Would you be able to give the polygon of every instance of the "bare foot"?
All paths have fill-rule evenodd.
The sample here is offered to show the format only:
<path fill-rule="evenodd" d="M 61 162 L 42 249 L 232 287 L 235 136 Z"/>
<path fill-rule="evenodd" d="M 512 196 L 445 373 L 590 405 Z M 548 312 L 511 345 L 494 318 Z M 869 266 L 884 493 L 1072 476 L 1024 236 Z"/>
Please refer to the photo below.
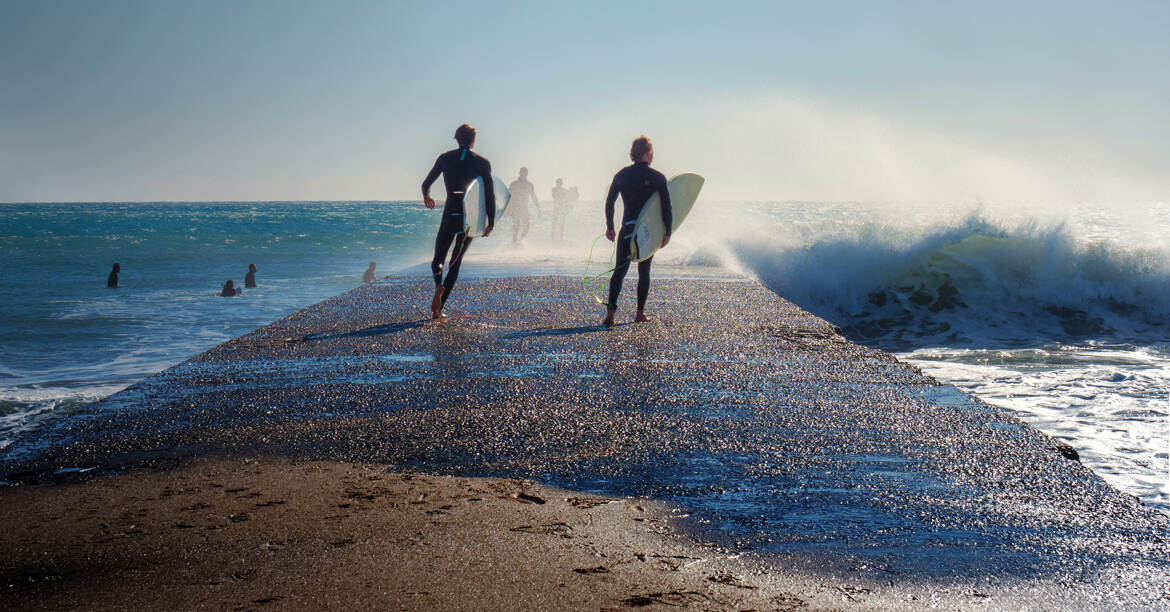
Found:
<path fill-rule="evenodd" d="M 443 288 L 441 287 L 436 289 L 431 305 L 432 309 L 432 320 L 438 320 L 447 316 L 442 313 L 443 302 L 442 301 Z"/>
<path fill-rule="evenodd" d="M 608 309 L 606 316 L 603 320 L 603 325 L 610 327 L 614 326 L 615 309 Z"/>
<path fill-rule="evenodd" d="M 648 322 L 652 319 L 646 315 L 642 311 L 638 311 L 635 318 L 635 322 L 638 323 Z"/>

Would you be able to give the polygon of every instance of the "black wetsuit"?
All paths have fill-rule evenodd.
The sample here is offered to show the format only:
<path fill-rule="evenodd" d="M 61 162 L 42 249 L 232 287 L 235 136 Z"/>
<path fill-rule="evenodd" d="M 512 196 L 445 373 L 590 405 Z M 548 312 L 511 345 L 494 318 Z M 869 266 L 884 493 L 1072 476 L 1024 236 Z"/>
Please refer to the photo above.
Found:
<path fill-rule="evenodd" d="M 661 208 L 666 237 L 670 235 L 672 226 L 672 211 L 666 180 L 663 174 L 649 167 L 648 162 L 639 162 L 624 168 L 615 175 L 606 199 L 605 211 L 608 230 L 614 230 L 614 206 L 618 193 L 622 198 L 624 210 L 621 229 L 617 237 L 616 266 L 610 280 L 608 308 L 616 309 L 617 302 L 631 259 L 630 242 L 638 216 L 649 198 L 656 192 L 661 193 Z M 643 310 L 648 295 L 650 279 L 649 275 L 652 258 L 639 262 L 638 266 L 639 278 L 637 290 L 637 308 Z"/>
<path fill-rule="evenodd" d="M 245 280 L 245 288 L 258 288 L 255 279 L 255 273 L 251 271 L 246 273 Z"/>
<path fill-rule="evenodd" d="M 107 279 L 107 288 L 119 288 L 119 275 L 117 271 L 111 271 Z"/>
<path fill-rule="evenodd" d="M 472 240 L 464 235 L 465 224 L 463 199 L 465 190 L 476 177 L 483 177 L 485 191 L 488 226 L 494 226 L 495 210 L 494 189 L 490 161 L 466 148 L 462 147 L 440 155 L 422 185 L 423 192 L 428 193 L 431 186 L 441 173 L 444 179 L 447 196 L 437 237 L 431 267 L 436 287 L 443 286 L 442 302 L 445 303 L 457 279 L 462 257 Z M 442 275 L 443 265 L 453 241 L 454 247 L 445 280 Z"/>

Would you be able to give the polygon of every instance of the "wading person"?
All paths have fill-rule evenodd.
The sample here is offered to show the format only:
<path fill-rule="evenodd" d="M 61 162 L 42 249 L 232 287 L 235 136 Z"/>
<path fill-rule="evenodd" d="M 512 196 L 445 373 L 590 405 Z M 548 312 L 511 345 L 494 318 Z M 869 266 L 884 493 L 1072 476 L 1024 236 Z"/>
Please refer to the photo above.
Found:
<path fill-rule="evenodd" d="M 528 167 L 520 167 L 518 178 L 509 185 L 509 190 L 511 197 L 506 214 L 512 217 L 512 226 L 513 244 L 517 245 L 525 238 L 529 231 L 531 222 L 528 205 L 531 201 L 539 216 L 541 212 L 533 184 L 528 179 Z"/>
<path fill-rule="evenodd" d="M 478 177 L 482 178 L 486 203 L 487 224 L 483 236 L 488 237 L 494 227 L 495 211 L 495 197 L 490 162 L 485 158 L 471 151 L 475 141 L 476 131 L 471 125 L 463 124 L 454 132 L 458 148 L 439 155 L 422 185 L 424 204 L 428 209 L 434 209 L 436 204 L 428 191 L 439 175 L 443 175 L 447 195 L 437 236 L 431 268 L 435 284 L 435 291 L 432 302 L 432 319 L 439 319 L 443 317 L 442 309 L 448 299 L 457 279 L 462 259 L 472 240 L 465 235 L 464 194 L 471 182 Z M 449 253 L 450 259 L 444 276 L 444 265 Z"/>
<path fill-rule="evenodd" d="M 111 271 L 107 279 L 107 288 L 120 288 L 119 281 L 120 267 L 120 263 L 114 263 Z"/>
<path fill-rule="evenodd" d="M 656 192 L 660 193 L 661 201 L 662 221 L 666 229 L 662 243 L 663 247 L 669 242 L 672 223 L 671 205 L 665 176 L 649 166 L 653 159 L 652 143 L 645 135 L 633 140 L 630 153 L 633 164 L 622 169 L 615 176 L 609 189 L 605 204 L 605 213 L 607 225 L 606 238 L 611 241 L 617 240 L 616 258 L 617 264 L 610 279 L 607 313 L 602 323 L 608 326 L 613 325 L 617 304 L 624 278 L 629 268 L 631 259 L 630 242 L 638 216 L 649 198 Z M 644 311 L 650 283 L 650 270 L 652 257 L 638 263 L 637 308 L 635 322 L 644 322 L 649 320 Z M 621 232 L 615 232 L 614 221 L 614 205 L 619 192 L 623 202 L 623 210 Z"/>
<path fill-rule="evenodd" d="M 557 177 L 556 184 L 551 191 L 553 203 L 553 217 L 551 238 L 554 240 L 563 240 L 565 224 L 573 202 L 572 192 L 563 186 L 563 179 Z"/>
<path fill-rule="evenodd" d="M 255 275 L 257 271 L 257 268 L 256 264 L 252 263 L 248 265 L 248 270 L 245 276 L 245 288 L 258 288 L 258 286 L 255 279 Z"/>

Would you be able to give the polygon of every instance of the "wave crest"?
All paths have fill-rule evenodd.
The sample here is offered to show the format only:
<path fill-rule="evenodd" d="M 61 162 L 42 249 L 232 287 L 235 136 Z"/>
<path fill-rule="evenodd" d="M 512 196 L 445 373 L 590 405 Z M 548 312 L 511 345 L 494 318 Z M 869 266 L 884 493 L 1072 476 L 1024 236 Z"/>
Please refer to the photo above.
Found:
<path fill-rule="evenodd" d="M 792 245 L 779 238 L 736 240 L 733 249 L 740 265 L 753 271 L 769 288 L 858 336 L 900 342 L 913 338 L 916 345 L 927 339 L 950 345 L 1066 337 L 1139 339 L 1154 334 L 1163 336 L 1170 309 L 1170 260 L 1164 252 L 1129 250 L 1113 245 L 1078 243 L 1061 224 L 1043 227 L 1032 221 L 1011 229 L 974 214 L 955 224 L 913 233 L 872 224 L 835 236 Z"/>

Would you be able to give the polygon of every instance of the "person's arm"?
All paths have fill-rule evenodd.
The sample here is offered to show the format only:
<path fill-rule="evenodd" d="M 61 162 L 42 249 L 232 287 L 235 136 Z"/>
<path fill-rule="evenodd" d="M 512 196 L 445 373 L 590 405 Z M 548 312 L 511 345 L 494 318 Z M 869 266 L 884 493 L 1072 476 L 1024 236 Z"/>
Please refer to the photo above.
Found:
<path fill-rule="evenodd" d="M 495 202 L 494 181 L 491 172 L 491 167 L 490 162 L 484 159 L 483 164 L 482 176 L 484 187 L 486 211 L 487 215 L 487 225 L 485 229 L 484 236 L 488 236 L 494 227 L 495 213 L 496 209 Z"/>
<path fill-rule="evenodd" d="M 435 200 L 429 196 L 429 190 L 442 171 L 442 154 L 436 160 L 432 168 L 422 183 L 422 187 L 423 201 L 426 208 L 431 209 L 435 208 Z"/>
<path fill-rule="evenodd" d="M 609 241 L 614 241 L 616 237 L 613 218 L 614 214 L 614 207 L 619 191 L 619 182 L 618 178 L 619 175 L 615 175 L 608 192 L 605 204 L 605 214 L 607 226 L 606 236 Z"/>
<path fill-rule="evenodd" d="M 672 222 L 673 218 L 671 202 L 667 183 L 665 177 L 660 174 L 660 183 L 658 191 L 661 197 L 661 210 L 663 222 L 665 229 L 662 247 L 669 242 L 672 231 Z"/>

